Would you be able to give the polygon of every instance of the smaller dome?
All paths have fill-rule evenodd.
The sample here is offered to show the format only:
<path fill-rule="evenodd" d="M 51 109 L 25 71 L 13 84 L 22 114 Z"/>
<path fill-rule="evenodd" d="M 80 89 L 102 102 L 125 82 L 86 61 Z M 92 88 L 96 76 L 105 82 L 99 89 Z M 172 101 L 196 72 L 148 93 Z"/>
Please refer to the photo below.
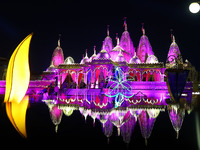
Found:
<path fill-rule="evenodd" d="M 70 56 L 69 56 L 65 59 L 64 64 L 74 64 L 74 59 Z"/>
<path fill-rule="evenodd" d="M 115 61 L 118 62 L 126 62 L 126 60 L 121 51 L 120 49 L 120 52 L 116 58 Z"/>
<path fill-rule="evenodd" d="M 88 57 L 84 57 L 81 61 L 80 64 L 85 64 L 86 62 L 90 62 L 90 59 Z"/>
<path fill-rule="evenodd" d="M 80 63 L 80 64 L 84 64 L 88 62 L 90 62 L 90 58 L 89 60 L 87 53 L 87 49 L 86 51 L 86 56 L 84 57 L 83 55 L 83 58 Z"/>
<path fill-rule="evenodd" d="M 92 61 L 93 60 L 95 59 L 97 55 L 95 54 L 94 54 L 89 58 L 91 63 Z"/>
<path fill-rule="evenodd" d="M 93 62 L 91 61 L 95 59 L 97 55 L 96 54 L 96 48 L 95 50 L 96 46 L 94 46 L 94 53 L 90 58 L 90 62 Z"/>
<path fill-rule="evenodd" d="M 136 55 L 132 57 L 129 62 L 131 64 L 137 64 L 141 63 L 141 61 Z"/>
<path fill-rule="evenodd" d="M 110 54 L 104 49 L 102 49 L 97 55 L 95 58 L 95 60 L 110 60 Z"/>
<path fill-rule="evenodd" d="M 158 63 L 158 60 L 156 56 L 154 55 L 149 55 L 146 61 L 146 63 Z"/>
<path fill-rule="evenodd" d="M 111 50 L 114 51 L 124 51 L 124 50 L 119 44 L 119 38 L 117 38 L 117 45 Z"/>
<path fill-rule="evenodd" d="M 55 65 L 54 67 L 53 62 L 51 62 L 51 64 L 46 70 L 46 72 L 55 72 Z"/>

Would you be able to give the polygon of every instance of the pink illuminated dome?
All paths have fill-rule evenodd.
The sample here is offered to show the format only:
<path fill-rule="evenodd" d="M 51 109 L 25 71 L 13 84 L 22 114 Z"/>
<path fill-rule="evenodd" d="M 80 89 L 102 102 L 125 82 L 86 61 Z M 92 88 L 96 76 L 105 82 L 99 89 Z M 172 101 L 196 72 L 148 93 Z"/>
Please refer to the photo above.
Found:
<path fill-rule="evenodd" d="M 117 62 L 126 62 L 126 60 L 122 53 L 122 52 L 121 50 L 115 60 Z"/>
<path fill-rule="evenodd" d="M 136 52 L 135 55 L 130 59 L 129 63 L 132 64 L 140 64 L 141 62 L 141 60 L 136 56 Z"/>
<path fill-rule="evenodd" d="M 116 59 L 120 53 L 121 50 L 121 53 L 127 62 L 130 60 L 130 56 L 119 44 L 119 38 L 117 38 L 117 44 L 112 50 L 109 54 L 110 54 L 112 60 L 115 61 L 116 61 Z"/>
<path fill-rule="evenodd" d="M 85 58 L 83 55 L 83 58 L 80 63 L 80 64 L 84 64 L 91 61 L 90 60 L 88 57 L 87 53 L 87 49 L 86 48 L 86 53 Z"/>
<path fill-rule="evenodd" d="M 142 26 L 142 30 L 143 34 L 140 39 L 139 44 L 137 51 L 137 55 L 138 57 L 141 61 L 141 63 L 145 63 L 148 56 L 150 55 L 154 55 L 153 50 L 152 52 L 152 48 L 147 36 L 145 35 L 145 31 L 143 27 Z"/>
<path fill-rule="evenodd" d="M 104 49 L 108 52 L 109 52 L 113 49 L 113 45 L 111 37 L 109 35 L 109 24 L 107 27 L 107 35 L 103 42 L 102 49 Z"/>
<path fill-rule="evenodd" d="M 50 65 L 46 70 L 46 72 L 55 72 L 56 70 L 54 64 L 53 66 L 53 62 L 52 61 Z"/>
<path fill-rule="evenodd" d="M 181 62 L 183 62 L 182 57 L 181 59 L 181 54 L 178 46 L 176 42 L 175 41 L 175 37 L 172 35 L 171 34 L 172 38 L 172 42 L 169 49 L 167 60 L 168 63 L 172 64 L 176 63 L 177 59 L 178 60 Z M 179 59 L 180 57 L 180 61 Z"/>
<path fill-rule="evenodd" d="M 94 46 L 94 52 L 92 56 L 90 58 L 90 62 L 91 62 L 95 59 L 97 55 L 96 54 L 96 48 L 95 50 L 96 46 Z"/>
<path fill-rule="evenodd" d="M 122 34 L 119 44 L 128 55 L 124 55 L 126 59 L 127 62 L 129 62 L 129 60 L 133 57 L 135 49 L 129 33 L 127 28 L 126 17 L 124 19 L 124 28 L 125 26 L 124 31 Z"/>
<path fill-rule="evenodd" d="M 111 57 L 109 53 L 104 49 L 102 49 L 97 55 L 94 59 L 97 60 L 110 60 Z"/>
<path fill-rule="evenodd" d="M 58 67 L 59 65 L 64 63 L 64 56 L 62 48 L 60 46 L 60 39 L 59 37 L 58 44 L 58 45 L 54 51 L 52 57 L 52 62 L 53 66 Z"/>

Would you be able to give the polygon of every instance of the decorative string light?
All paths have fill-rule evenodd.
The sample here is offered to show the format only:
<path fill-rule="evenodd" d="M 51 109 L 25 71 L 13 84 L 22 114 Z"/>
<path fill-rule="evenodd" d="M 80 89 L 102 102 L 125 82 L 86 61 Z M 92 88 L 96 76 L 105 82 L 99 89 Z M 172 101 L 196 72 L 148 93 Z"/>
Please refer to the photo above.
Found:
<path fill-rule="evenodd" d="M 115 71 L 114 76 L 116 80 L 110 79 L 109 78 L 109 82 L 111 82 L 111 84 L 108 88 L 108 92 L 104 94 L 109 97 L 115 97 L 115 108 L 119 107 L 120 106 L 121 106 L 124 101 L 125 98 L 130 98 L 134 96 L 134 94 L 132 94 L 132 87 L 128 84 L 128 80 L 124 79 L 123 71 L 122 71 L 120 67 L 116 67 Z"/>

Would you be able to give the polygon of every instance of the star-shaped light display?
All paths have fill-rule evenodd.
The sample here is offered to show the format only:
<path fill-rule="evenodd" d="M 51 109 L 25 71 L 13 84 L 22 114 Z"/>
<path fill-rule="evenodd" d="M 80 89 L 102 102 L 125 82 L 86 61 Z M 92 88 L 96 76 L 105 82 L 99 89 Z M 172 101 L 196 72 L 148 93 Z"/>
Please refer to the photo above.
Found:
<path fill-rule="evenodd" d="M 114 79 L 109 79 L 109 83 L 107 88 L 108 88 L 107 92 L 105 94 L 106 96 L 111 97 L 115 97 L 115 108 L 119 107 L 123 103 L 125 98 L 130 98 L 135 95 L 133 94 L 132 93 L 132 89 L 130 85 L 128 84 L 128 80 L 124 79 L 123 71 L 120 69 L 122 68 L 116 67 L 114 75 L 115 79 L 113 80 Z"/>

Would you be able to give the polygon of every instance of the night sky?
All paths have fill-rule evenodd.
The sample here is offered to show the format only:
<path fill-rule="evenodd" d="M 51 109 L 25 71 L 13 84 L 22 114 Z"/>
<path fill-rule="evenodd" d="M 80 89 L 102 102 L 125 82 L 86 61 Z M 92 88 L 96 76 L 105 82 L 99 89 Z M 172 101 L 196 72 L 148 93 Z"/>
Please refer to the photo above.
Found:
<path fill-rule="evenodd" d="M 194 14 L 190 13 L 188 7 L 191 1 L 171 0 L 172 1 L 144 0 L 134 1 L 130 0 L 116 1 L 82 1 L 68 0 L 66 1 L 51 1 L 17 2 L 13 3 L 5 2 L 1 3 L 0 8 L 0 34 L 1 52 L 0 57 L 4 57 L 9 58 L 17 45 L 30 33 L 34 32 L 30 47 L 30 65 L 32 73 L 39 73 L 45 70 L 50 64 L 52 54 L 57 45 L 59 34 L 62 34 L 61 41 L 61 46 L 63 50 L 65 59 L 68 56 L 72 56 L 77 64 L 79 63 L 87 48 L 89 57 L 93 54 L 93 46 L 96 45 L 97 52 L 99 52 L 102 46 L 102 42 L 106 36 L 106 31 L 107 25 L 110 25 L 110 35 L 113 40 L 114 45 L 116 45 L 115 37 L 117 32 L 120 38 L 124 30 L 123 23 L 123 18 L 127 17 L 128 30 L 133 41 L 134 47 L 138 46 L 140 37 L 142 36 L 141 27 L 143 22 L 145 30 L 155 54 L 161 62 L 165 62 L 171 41 L 170 34 L 170 29 L 172 29 L 177 43 L 182 54 L 183 60 L 187 59 L 200 71 L 199 53 L 200 41 L 199 43 L 200 27 L 200 14 Z"/>

